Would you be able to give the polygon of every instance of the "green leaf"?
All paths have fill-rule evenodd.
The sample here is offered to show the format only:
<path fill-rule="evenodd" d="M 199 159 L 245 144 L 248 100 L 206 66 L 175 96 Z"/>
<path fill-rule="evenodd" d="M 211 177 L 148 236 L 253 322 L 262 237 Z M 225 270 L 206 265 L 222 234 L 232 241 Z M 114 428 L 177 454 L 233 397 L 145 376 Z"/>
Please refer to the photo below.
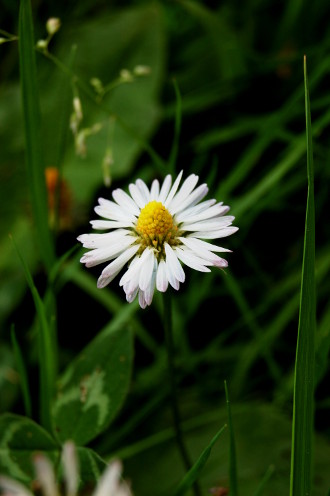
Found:
<path fill-rule="evenodd" d="M 300 301 L 300 306 L 294 382 L 293 421 L 291 463 L 290 486 L 290 496 L 311 495 L 312 483 L 312 466 L 314 407 L 314 378 L 316 315 L 315 274 L 315 221 L 314 198 L 314 180 L 311 122 L 310 107 L 306 61 L 306 56 L 304 62 L 305 100 L 306 122 L 308 191 L 306 214 L 304 247 Z"/>
<path fill-rule="evenodd" d="M 59 438 L 63 441 L 71 439 L 77 444 L 83 446 L 103 431 L 115 417 L 123 403 L 129 387 L 133 355 L 133 339 L 131 331 L 125 327 L 116 328 L 111 322 L 80 354 L 67 368 L 58 384 L 58 392 L 53 411 L 54 416 L 55 430 Z"/>
<path fill-rule="evenodd" d="M 32 459 L 33 454 L 37 452 L 45 452 L 50 459 L 55 462 L 59 454 L 59 448 L 56 443 L 45 430 L 33 421 L 25 417 L 8 413 L 0 416 L 0 473 L 10 476 L 16 480 L 24 483 L 31 481 L 35 475 L 33 470 Z"/>
<path fill-rule="evenodd" d="M 177 488 L 174 494 L 176 496 L 180 496 L 185 494 L 192 486 L 197 479 L 202 470 L 206 463 L 211 453 L 212 448 L 220 436 L 226 428 L 225 424 L 216 434 L 212 439 L 208 445 L 203 451 L 197 461 L 185 476 Z"/>
<path fill-rule="evenodd" d="M 80 478 L 82 482 L 82 485 L 88 483 L 96 483 L 100 477 L 107 465 L 105 461 L 94 451 L 92 449 L 84 447 L 76 447 L 77 452 L 79 467 L 80 474 Z"/>
<path fill-rule="evenodd" d="M 37 85 L 37 79 L 32 15 L 31 10 L 30 0 L 21 0 L 20 4 L 19 19 L 19 50 L 20 74 L 25 134 L 27 174 L 33 213 L 37 231 L 37 235 L 40 245 L 40 255 L 47 269 L 51 268 L 55 258 L 54 247 L 53 242 L 48 223 L 48 215 L 47 196 L 43 162 L 42 157 L 40 117 L 39 97 Z"/>

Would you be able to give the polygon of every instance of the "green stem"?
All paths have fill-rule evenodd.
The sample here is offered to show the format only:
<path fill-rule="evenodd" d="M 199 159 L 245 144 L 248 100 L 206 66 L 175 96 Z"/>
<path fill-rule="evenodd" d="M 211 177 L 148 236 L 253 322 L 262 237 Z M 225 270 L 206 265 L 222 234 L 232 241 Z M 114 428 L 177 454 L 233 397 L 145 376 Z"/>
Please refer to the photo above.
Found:
<path fill-rule="evenodd" d="M 183 437 L 182 428 L 181 430 L 180 414 L 178 404 L 177 390 L 175 376 L 174 353 L 172 318 L 171 296 L 168 290 L 163 294 L 164 314 L 164 321 L 165 341 L 167 350 L 168 362 L 168 368 L 171 392 L 171 403 L 174 425 L 175 435 L 180 454 L 185 468 L 187 472 L 191 469 L 192 465 Z M 195 496 L 201 496 L 201 491 L 196 481 L 193 487 Z"/>

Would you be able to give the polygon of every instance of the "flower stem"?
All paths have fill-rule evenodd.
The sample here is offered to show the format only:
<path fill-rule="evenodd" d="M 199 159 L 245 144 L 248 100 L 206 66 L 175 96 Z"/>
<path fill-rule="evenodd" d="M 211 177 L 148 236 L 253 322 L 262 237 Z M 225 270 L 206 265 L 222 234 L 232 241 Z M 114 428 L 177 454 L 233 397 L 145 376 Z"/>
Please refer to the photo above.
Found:
<path fill-rule="evenodd" d="M 171 392 L 171 404 L 176 440 L 184 466 L 187 472 L 191 469 L 192 465 L 183 437 L 180 420 L 180 414 L 178 404 L 177 390 L 175 376 L 174 353 L 172 318 L 172 313 L 171 296 L 168 290 L 167 292 L 163 293 L 164 317 L 164 321 L 165 341 L 167 350 L 168 364 L 168 368 Z M 193 486 L 195 496 L 201 496 L 201 491 L 196 481 Z"/>

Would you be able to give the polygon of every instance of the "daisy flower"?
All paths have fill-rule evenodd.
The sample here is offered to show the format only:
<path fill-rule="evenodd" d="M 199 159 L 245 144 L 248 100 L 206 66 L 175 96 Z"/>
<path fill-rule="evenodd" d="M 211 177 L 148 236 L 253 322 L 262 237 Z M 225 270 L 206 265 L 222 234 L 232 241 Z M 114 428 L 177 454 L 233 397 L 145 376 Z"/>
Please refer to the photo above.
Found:
<path fill-rule="evenodd" d="M 98 288 L 104 288 L 116 277 L 127 263 L 128 267 L 119 282 L 125 292 L 127 301 L 132 302 L 138 294 L 140 307 L 144 308 L 151 304 L 155 288 L 161 292 L 165 292 L 170 284 L 176 291 L 185 279 L 184 264 L 198 271 L 209 272 L 211 265 L 222 269 L 228 266 L 228 262 L 215 253 L 231 251 L 204 240 L 210 240 L 226 237 L 239 230 L 231 225 L 235 217 L 227 215 L 229 207 L 213 199 L 202 201 L 209 191 L 206 184 L 197 185 L 199 177 L 193 173 L 179 186 L 182 176 L 182 170 L 173 183 L 171 175 L 166 176 L 161 186 L 157 179 L 153 181 L 150 190 L 141 178 L 129 185 L 129 194 L 118 188 L 112 192 L 113 201 L 99 198 L 95 211 L 102 220 L 91 220 L 92 228 L 99 230 L 104 230 L 109 232 L 94 234 L 84 234 L 78 237 L 83 246 L 91 250 L 84 254 L 80 261 L 89 268 L 105 262 L 110 262 L 103 270 L 97 282 Z"/>
<path fill-rule="evenodd" d="M 120 460 L 114 460 L 108 466 L 100 478 L 92 496 L 133 496 L 126 482 L 121 480 L 122 466 Z M 36 481 L 35 485 L 37 494 L 41 492 L 42 496 L 61 496 L 61 492 L 56 482 L 54 468 L 48 458 L 42 454 L 36 454 L 33 459 L 33 463 L 36 475 Z M 64 444 L 62 452 L 62 463 L 64 478 L 65 496 L 78 496 L 79 475 L 77 455 L 75 446 L 73 442 L 69 441 Z M 33 496 L 33 493 L 20 483 L 6 476 L 0 476 L 0 493 L 4 496 Z"/>

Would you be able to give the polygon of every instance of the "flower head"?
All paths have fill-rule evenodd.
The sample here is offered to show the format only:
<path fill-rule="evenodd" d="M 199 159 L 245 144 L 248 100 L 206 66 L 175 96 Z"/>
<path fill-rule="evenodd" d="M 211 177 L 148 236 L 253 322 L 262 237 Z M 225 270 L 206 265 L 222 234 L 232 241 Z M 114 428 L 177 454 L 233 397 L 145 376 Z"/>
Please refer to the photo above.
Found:
<path fill-rule="evenodd" d="M 138 294 L 140 306 L 144 308 L 151 304 L 155 288 L 161 292 L 165 292 L 170 284 L 176 291 L 186 278 L 181 263 L 201 272 L 209 272 L 211 266 L 222 268 L 228 267 L 227 261 L 214 253 L 231 251 L 203 240 L 211 240 L 228 236 L 239 230 L 231 225 L 235 217 L 227 215 L 229 208 L 213 199 L 202 201 L 208 192 L 207 184 L 202 184 L 197 187 L 198 176 L 192 174 L 179 186 L 182 175 L 182 171 L 173 183 L 171 175 L 167 175 L 161 187 L 158 180 L 153 180 L 150 190 L 141 179 L 129 185 L 129 194 L 118 188 L 112 192 L 113 201 L 99 198 L 99 204 L 94 211 L 105 220 L 90 221 L 94 229 L 110 231 L 105 233 L 91 234 L 84 234 L 78 237 L 83 246 L 91 250 L 85 253 L 80 261 L 88 267 L 111 261 L 103 270 L 97 284 L 100 289 L 107 286 L 119 273 L 128 262 L 128 268 L 119 281 L 125 292 L 127 301 L 132 302 Z"/>
<path fill-rule="evenodd" d="M 122 466 L 120 460 L 114 460 L 108 466 L 100 478 L 92 496 L 133 496 L 128 486 L 125 482 L 120 480 L 122 471 Z M 33 459 L 33 463 L 36 475 L 35 489 L 39 495 L 41 491 L 42 496 L 60 496 L 61 492 L 56 482 L 54 467 L 46 456 L 40 453 L 35 455 Z M 75 446 L 73 442 L 69 441 L 64 444 L 62 454 L 62 463 L 64 478 L 65 496 L 78 496 L 79 475 L 78 464 Z M 4 496 L 34 496 L 25 486 L 20 483 L 5 476 L 0 476 L 0 493 Z"/>

